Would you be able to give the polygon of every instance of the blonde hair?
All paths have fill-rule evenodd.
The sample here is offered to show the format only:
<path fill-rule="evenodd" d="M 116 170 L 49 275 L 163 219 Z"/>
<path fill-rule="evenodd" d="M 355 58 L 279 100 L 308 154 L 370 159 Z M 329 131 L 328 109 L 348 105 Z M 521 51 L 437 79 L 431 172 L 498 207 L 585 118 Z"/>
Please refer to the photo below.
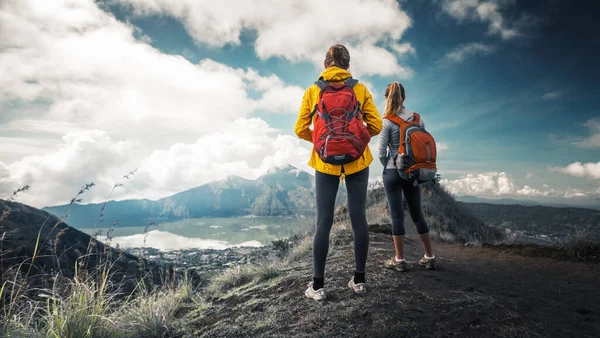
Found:
<path fill-rule="evenodd" d="M 330 47 L 326 54 L 324 64 L 325 68 L 327 68 L 335 66 L 346 70 L 349 68 L 350 58 L 349 52 L 345 46 L 338 44 Z"/>
<path fill-rule="evenodd" d="M 398 113 L 402 108 L 403 103 L 405 99 L 405 92 L 404 88 L 401 84 L 395 81 L 388 85 L 385 91 L 386 103 L 384 115 L 385 117 L 394 115 Z"/>

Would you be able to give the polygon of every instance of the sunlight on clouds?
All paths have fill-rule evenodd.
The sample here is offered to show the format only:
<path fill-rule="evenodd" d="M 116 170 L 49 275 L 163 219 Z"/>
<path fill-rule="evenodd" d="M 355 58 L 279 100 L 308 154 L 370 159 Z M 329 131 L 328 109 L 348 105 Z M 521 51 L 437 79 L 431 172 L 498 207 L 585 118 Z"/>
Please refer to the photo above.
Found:
<path fill-rule="evenodd" d="M 395 75 L 408 78 L 412 71 L 400 65 L 393 54 L 381 45 L 392 48 L 397 54 L 414 53 L 414 48 L 406 43 L 400 44 L 396 42 L 412 24 L 410 17 L 400 8 L 397 1 L 376 1 L 345 0 L 343 7 L 336 2 L 312 0 L 299 2 L 289 1 L 264 0 L 254 1 L 251 6 L 246 6 L 244 1 L 232 2 L 220 2 L 185 0 L 176 1 L 162 0 L 117 0 L 121 3 L 132 6 L 136 15 L 168 14 L 182 21 L 193 38 L 202 43 L 219 47 L 228 44 L 240 45 L 240 33 L 246 30 L 255 31 L 257 37 L 253 47 L 259 58 L 283 57 L 292 62 L 305 61 L 312 61 L 318 68 L 322 67 L 325 53 L 330 45 L 336 42 L 347 44 L 352 58 L 351 69 L 357 74 Z M 336 19 L 332 20 L 332 12 Z"/>
<path fill-rule="evenodd" d="M 228 121 L 247 116 L 258 108 L 272 112 L 295 114 L 301 97 L 300 87 L 287 86 L 275 76 L 268 77 L 271 86 L 257 88 L 261 97 L 255 100 L 247 95 L 254 82 L 264 80 L 255 71 L 235 69 L 211 60 L 203 60 L 198 64 L 193 64 L 181 56 L 164 54 L 134 37 L 135 28 L 117 20 L 111 15 L 99 9 L 93 0 L 70 2 L 13 1 L 6 2 L 0 9 L 4 24 L 0 25 L 0 74 L 0 101 L 17 100 L 27 102 L 43 100 L 50 102 L 46 116 L 19 116 L 21 121 L 12 121 L 12 128 L 29 128 L 33 125 L 42 126 L 65 133 L 76 127 L 83 129 L 100 129 L 122 134 L 136 133 L 139 137 L 154 138 L 157 132 L 169 135 L 175 139 L 178 135 L 210 132 L 227 125 Z"/>
<path fill-rule="evenodd" d="M 83 184 L 93 182 L 98 185 L 84 195 L 85 202 L 98 202 L 106 198 L 114 183 L 125 173 L 134 168 L 138 168 L 136 175 L 122 187 L 115 191 L 114 199 L 139 198 L 159 198 L 233 175 L 253 180 L 275 167 L 284 167 L 290 164 L 308 172 L 309 149 L 295 137 L 280 134 L 261 119 L 237 119 L 224 131 L 204 135 L 191 144 L 179 143 L 172 144 L 167 150 L 156 150 L 152 152 L 136 141 L 114 141 L 107 133 L 97 130 L 89 130 L 67 134 L 59 150 L 41 155 L 29 156 L 8 165 L 0 162 L 0 196 L 8 196 L 15 189 L 27 184 L 32 186 L 31 193 L 24 194 L 18 199 L 25 203 L 40 207 L 68 202 Z"/>
<path fill-rule="evenodd" d="M 139 167 L 139 176 L 115 192 L 114 198 L 158 196 L 221 178 L 223 173 L 254 178 L 273 166 L 283 166 L 289 163 L 305 169 L 309 151 L 296 137 L 281 135 L 262 120 L 246 118 L 255 111 L 296 115 L 304 89 L 287 85 L 275 75 L 263 76 L 253 69 L 236 69 L 209 59 L 193 64 L 182 56 L 165 54 L 147 44 L 147 39 L 136 39 L 141 34 L 133 26 L 116 20 L 114 16 L 100 9 L 94 0 L 62 1 L 6 0 L 0 7 L 0 37 L 0 102 L 11 106 L 14 101 L 25 107 L 44 105 L 43 109 L 19 109 L 0 128 L 0 132 L 29 133 L 33 141 L 52 136 L 56 145 L 35 156 L 28 147 L 12 148 L 22 156 L 12 163 L 0 163 L 0 197 L 25 184 L 32 185 L 31 193 L 23 194 L 20 201 L 37 206 L 65 203 L 86 183 L 94 182 L 98 185 L 84 196 L 85 203 L 105 199 L 115 182 L 125 173 Z M 2 135 L 0 147 L 7 147 L 21 139 Z M 219 166 L 205 160 L 224 161 Z"/>
<path fill-rule="evenodd" d="M 238 176 L 248 179 L 254 179 L 265 173 L 273 167 L 283 167 L 289 164 L 308 171 L 307 159 L 309 158 L 309 149 L 301 144 L 298 138 L 287 135 L 280 135 L 265 122 L 257 118 L 236 120 L 227 131 L 206 135 L 198 139 L 195 143 L 189 144 L 178 143 L 173 145 L 167 150 L 156 150 L 143 161 L 138 174 L 146 186 L 144 191 L 137 192 L 144 196 L 155 197 L 161 197 L 213 181 L 223 179 L 231 175 Z"/>

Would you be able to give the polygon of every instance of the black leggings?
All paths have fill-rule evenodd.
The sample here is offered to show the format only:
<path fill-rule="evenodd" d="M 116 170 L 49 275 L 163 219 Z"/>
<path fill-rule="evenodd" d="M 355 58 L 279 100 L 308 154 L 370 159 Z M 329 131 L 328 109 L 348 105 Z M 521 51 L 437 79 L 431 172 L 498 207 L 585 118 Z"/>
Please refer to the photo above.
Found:
<path fill-rule="evenodd" d="M 324 277 L 325 266 L 329 245 L 329 236 L 333 223 L 335 203 L 337 193 L 340 182 L 339 176 L 324 174 L 317 171 L 315 173 L 317 216 L 317 224 L 313 242 L 313 247 L 314 277 L 320 278 Z M 345 177 L 348 199 L 348 209 L 354 235 L 354 250 L 356 267 L 356 271 L 361 273 L 365 272 L 369 240 L 368 227 L 366 217 L 366 199 L 369 173 L 369 169 L 367 168 L 359 172 Z"/>
<path fill-rule="evenodd" d="M 396 236 L 400 236 L 405 234 L 404 221 L 404 214 L 402 196 L 403 192 L 407 202 L 410 215 L 416 227 L 418 234 L 424 234 L 429 232 L 429 228 L 424 218 L 421 208 L 421 191 L 419 186 L 415 187 L 408 181 L 401 178 L 396 169 L 385 169 L 383 175 L 384 187 L 391 213 L 392 223 L 392 234 Z"/>

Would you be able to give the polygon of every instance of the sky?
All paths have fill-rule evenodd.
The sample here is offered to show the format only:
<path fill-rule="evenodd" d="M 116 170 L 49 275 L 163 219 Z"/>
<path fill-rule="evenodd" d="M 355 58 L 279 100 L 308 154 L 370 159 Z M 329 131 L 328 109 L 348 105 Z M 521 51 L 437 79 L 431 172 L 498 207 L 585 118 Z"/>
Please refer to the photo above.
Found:
<path fill-rule="evenodd" d="M 600 84 L 600 42 L 594 17 L 600 6 L 593 1 L 439 0 L 407 1 L 382 0 L 296 1 L 262 0 L 245 1 L 149 0 L 1 0 L 0 5 L 0 198 L 7 198 L 18 188 L 30 184 L 30 190 L 17 196 L 19 201 L 39 207 L 67 203 L 85 183 L 95 182 L 96 186 L 84 194 L 83 203 L 103 201 L 123 175 L 134 169 L 138 170 L 110 195 L 115 199 L 142 198 L 156 199 L 232 175 L 253 179 L 276 167 L 293 166 L 313 173 L 307 164 L 311 144 L 298 139 L 293 131 L 303 93 L 319 76 L 328 47 L 339 42 L 347 46 L 351 55 L 350 72 L 372 92 L 379 111 L 384 112 L 384 89 L 391 81 L 400 81 L 406 89 L 405 107 L 420 113 L 439 147 L 438 168 L 447 189 L 456 195 L 472 195 L 488 198 L 513 198 L 574 204 L 593 204 L 600 193 L 600 105 L 596 99 Z M 382 175 L 383 166 L 374 160 L 370 171 L 373 181 Z M 369 144 L 374 151 L 379 141 L 376 136 Z"/>

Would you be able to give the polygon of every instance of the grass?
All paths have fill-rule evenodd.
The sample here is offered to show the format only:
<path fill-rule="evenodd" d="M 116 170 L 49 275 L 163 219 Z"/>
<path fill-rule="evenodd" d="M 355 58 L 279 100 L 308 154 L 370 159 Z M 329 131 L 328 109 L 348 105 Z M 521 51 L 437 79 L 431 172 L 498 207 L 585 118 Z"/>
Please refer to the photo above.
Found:
<path fill-rule="evenodd" d="M 186 307 L 192 304 L 196 304 L 200 305 L 201 301 L 193 293 L 192 288 L 187 279 L 174 288 L 169 288 L 153 292 L 145 292 L 137 297 L 126 307 L 116 313 L 119 322 L 118 323 L 119 332 L 125 332 L 128 337 L 136 338 L 155 337 L 172 337 L 180 334 L 184 326 L 178 319 L 179 312 Z"/>
<path fill-rule="evenodd" d="M 65 280 L 57 279 L 54 290 L 50 293 L 41 295 L 47 301 L 30 301 L 30 308 L 20 308 L 9 317 L 4 316 L 0 317 L 1 334 L 5 337 L 85 338 L 124 337 L 130 338 L 175 337 L 181 332 L 183 325 L 178 318 L 178 314 L 185 308 L 201 308 L 207 306 L 195 293 L 191 284 L 187 278 L 175 283 L 168 284 L 164 287 L 151 290 L 145 289 L 140 280 L 136 293 L 131 294 L 124 300 L 115 298 L 115 293 L 109 292 L 110 280 L 108 271 L 105 279 L 99 282 L 91 278 L 81 281 L 75 279 L 67 282 L 68 286 L 60 285 Z"/>
<path fill-rule="evenodd" d="M 560 243 L 558 247 L 566 256 L 576 260 L 600 260 L 600 241 L 592 237 L 587 229 L 577 229 L 567 235 L 565 239 Z"/>
<path fill-rule="evenodd" d="M 117 329 L 115 324 L 110 318 L 110 306 L 113 302 L 113 298 L 110 294 L 106 293 L 106 279 L 100 283 L 96 283 L 90 280 L 85 282 L 78 282 L 76 278 L 71 286 L 71 290 L 67 293 L 66 297 L 62 297 L 58 292 L 53 292 L 47 304 L 48 311 L 45 317 L 47 333 L 47 337 L 60 338 L 99 337 L 97 338 L 121 337 L 122 335 Z"/>
<path fill-rule="evenodd" d="M 96 234 L 91 236 L 85 252 L 79 252 L 76 260 L 67 266 L 61 266 L 57 246 L 66 229 L 53 233 L 63 221 L 70 205 L 80 202 L 82 194 L 94 187 L 94 183 L 85 185 L 65 208 L 63 217 L 58 218 L 54 225 L 47 225 L 50 215 L 43 221 L 37 234 L 32 254 L 29 258 L 17 265 L 4 269 L 5 256 L 10 252 L 4 250 L 4 241 L 9 234 L 4 229 L 3 220 L 10 216 L 11 210 L 3 210 L 0 216 L 0 261 L 2 269 L 2 283 L 0 289 L 0 337 L 92 338 L 115 337 L 173 337 L 178 330 L 177 314 L 184 306 L 204 306 L 192 290 L 191 282 L 186 278 L 178 282 L 172 278 L 162 280 L 162 287 L 147 285 L 143 274 L 137 281 L 122 279 L 121 275 L 112 272 L 114 265 L 110 248 L 96 250 L 99 244 L 96 240 Z M 51 251 L 54 255 L 58 271 L 44 271 L 36 266 L 41 258 L 46 258 Z M 41 279 L 51 282 L 51 289 L 40 288 L 32 284 Z M 128 296 L 114 291 L 122 290 L 133 282 L 135 286 Z M 94 227 L 104 221 L 105 202 L 95 222 Z M 123 185 L 122 181 L 136 172 L 132 171 L 114 186 L 111 192 Z M 28 186 L 14 192 L 8 201 L 12 202 L 18 193 L 28 190 Z M 65 273 L 64 268 L 75 269 L 72 273 Z M 120 275 L 118 285 L 112 283 Z"/>
<path fill-rule="evenodd" d="M 312 254 L 313 238 L 312 234 L 308 233 L 298 241 L 298 242 L 291 250 L 286 258 L 285 257 L 285 262 L 292 263 L 304 260 Z"/>
<path fill-rule="evenodd" d="M 215 276 L 211 281 L 207 289 L 207 294 L 217 297 L 232 289 L 251 283 L 259 283 L 270 280 L 279 276 L 282 274 L 282 269 L 279 263 L 267 261 L 257 265 L 240 265 L 230 268 Z"/>

